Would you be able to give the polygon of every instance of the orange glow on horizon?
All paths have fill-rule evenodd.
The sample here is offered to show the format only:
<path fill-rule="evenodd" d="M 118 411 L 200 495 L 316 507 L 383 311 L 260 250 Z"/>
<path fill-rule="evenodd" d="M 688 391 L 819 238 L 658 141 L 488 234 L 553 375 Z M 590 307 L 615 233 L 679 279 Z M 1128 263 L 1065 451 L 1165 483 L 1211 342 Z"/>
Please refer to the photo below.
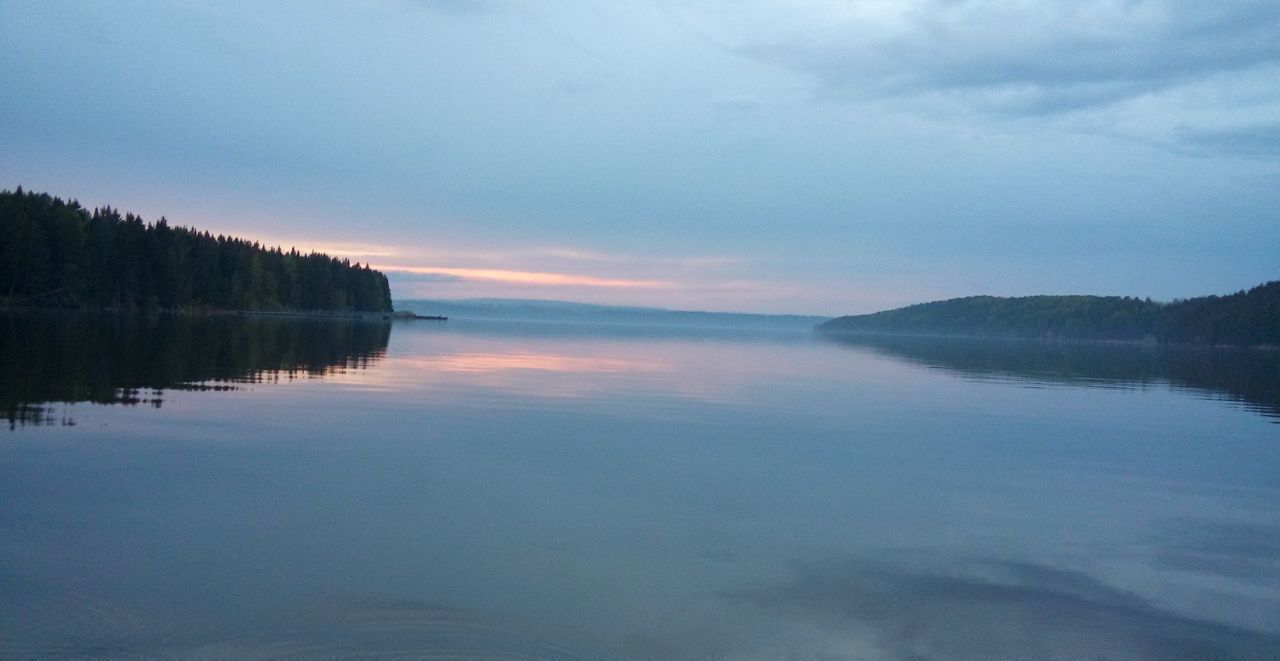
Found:
<path fill-rule="evenodd" d="M 592 276 L 547 272 L 494 269 L 444 267 L 427 267 L 384 265 L 373 265 L 377 270 L 425 275 L 439 275 L 455 277 L 466 280 L 476 280 L 531 285 L 554 285 L 617 288 L 634 288 L 665 289 L 674 287 L 669 281 L 638 279 L 604 278 Z"/>

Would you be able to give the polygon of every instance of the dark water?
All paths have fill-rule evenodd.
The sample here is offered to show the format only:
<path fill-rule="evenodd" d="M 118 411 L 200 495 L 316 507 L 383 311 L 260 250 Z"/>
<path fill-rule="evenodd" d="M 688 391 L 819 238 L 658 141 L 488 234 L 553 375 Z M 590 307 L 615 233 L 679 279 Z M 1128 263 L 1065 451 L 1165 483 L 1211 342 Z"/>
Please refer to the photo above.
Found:
<path fill-rule="evenodd" d="M 871 338 L 831 341 L 797 330 L 465 321 L 395 325 L 285 319 L 83 317 L 0 317 L 0 401 L 12 431 L 0 432 L 0 658 L 45 657 L 580 659 L 1280 659 L 1280 359 L 1272 352 Z"/>

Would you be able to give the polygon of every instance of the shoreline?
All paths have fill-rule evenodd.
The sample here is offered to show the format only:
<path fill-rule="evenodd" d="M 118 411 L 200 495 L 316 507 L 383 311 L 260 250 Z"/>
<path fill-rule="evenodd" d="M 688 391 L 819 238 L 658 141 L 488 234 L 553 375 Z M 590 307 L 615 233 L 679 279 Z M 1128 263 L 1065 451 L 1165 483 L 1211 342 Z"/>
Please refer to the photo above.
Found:
<path fill-rule="evenodd" d="M 168 309 L 163 308 L 157 309 L 105 307 L 47 307 L 0 306 L 0 314 L 55 313 L 130 315 L 218 316 L 286 317 L 322 319 L 339 319 L 393 321 L 405 321 L 422 320 L 445 321 L 449 317 L 434 315 L 421 315 L 411 311 L 269 310 L 235 310 L 190 308 Z"/>
<path fill-rule="evenodd" d="M 1119 339 L 1086 338 L 1003 335 L 992 335 L 949 333 L 931 333 L 826 329 L 816 326 L 810 329 L 814 336 L 835 338 L 846 337 L 868 337 L 987 341 L 1030 342 L 1045 344 L 1065 344 L 1143 347 L 1150 348 L 1242 349 L 1268 351 L 1280 351 L 1280 346 L 1265 344 L 1254 345 L 1214 344 L 1186 342 L 1163 342 L 1151 339 L 1130 340 Z"/>

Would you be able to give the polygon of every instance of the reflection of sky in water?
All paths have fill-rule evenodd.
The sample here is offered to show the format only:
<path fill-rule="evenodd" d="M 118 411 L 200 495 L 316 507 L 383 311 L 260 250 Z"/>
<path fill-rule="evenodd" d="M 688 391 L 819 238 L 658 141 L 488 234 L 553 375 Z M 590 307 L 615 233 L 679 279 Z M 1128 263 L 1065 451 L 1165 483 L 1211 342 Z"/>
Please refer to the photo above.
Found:
<path fill-rule="evenodd" d="M 160 411 L 70 405 L 77 427 L 17 429 L 0 449 L 0 636 L 5 650 L 142 651 L 215 657 L 267 655 L 327 656 L 359 650 L 451 652 L 475 658 L 1077 658 L 1274 657 L 1280 648 L 1280 564 L 1274 543 L 1280 528 L 1280 443 L 1267 419 L 1158 385 L 1124 390 L 998 380 L 973 381 L 876 352 L 818 342 L 798 333 L 735 339 L 708 332 L 645 337 L 397 325 L 385 357 L 369 368 L 221 393 L 168 393 Z"/>

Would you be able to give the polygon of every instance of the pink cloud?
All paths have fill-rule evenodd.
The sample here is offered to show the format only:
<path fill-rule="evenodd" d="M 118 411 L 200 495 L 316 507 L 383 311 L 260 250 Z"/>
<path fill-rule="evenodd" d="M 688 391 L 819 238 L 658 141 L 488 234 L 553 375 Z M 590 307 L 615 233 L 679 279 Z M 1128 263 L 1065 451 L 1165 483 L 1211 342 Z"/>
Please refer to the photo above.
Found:
<path fill-rule="evenodd" d="M 607 278 L 584 275 L 548 272 L 496 269 L 420 266 L 376 265 L 373 267 L 383 271 L 427 275 L 447 276 L 467 280 L 526 285 L 555 286 L 572 286 L 631 289 L 669 289 L 675 287 L 670 281 L 647 279 Z"/>

